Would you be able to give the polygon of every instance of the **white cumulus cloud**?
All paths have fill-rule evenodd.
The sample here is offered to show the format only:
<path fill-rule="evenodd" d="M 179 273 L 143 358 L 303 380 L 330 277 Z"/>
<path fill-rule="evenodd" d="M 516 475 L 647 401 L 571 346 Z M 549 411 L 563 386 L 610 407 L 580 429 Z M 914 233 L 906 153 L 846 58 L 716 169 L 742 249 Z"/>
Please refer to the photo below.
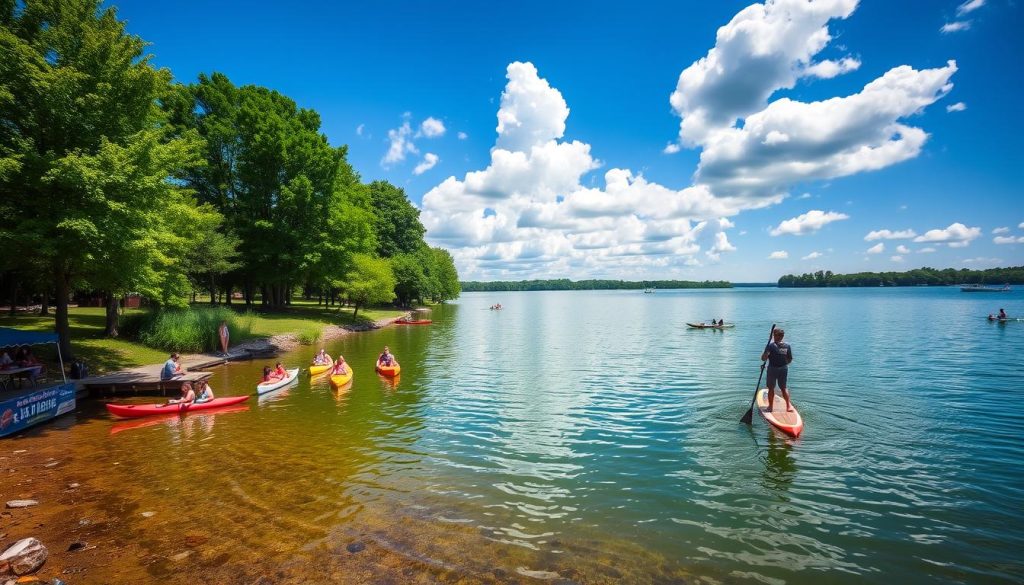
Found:
<path fill-rule="evenodd" d="M 900 254 L 907 254 L 911 252 L 911 251 L 907 246 L 903 245 L 898 245 L 896 249 L 896 251 Z"/>
<path fill-rule="evenodd" d="M 465 140 L 468 138 L 468 134 L 464 132 L 460 131 L 459 133 L 458 131 L 457 138 L 460 140 Z"/>
<path fill-rule="evenodd" d="M 422 161 L 415 167 L 413 172 L 415 175 L 419 175 L 433 168 L 440 160 L 437 154 L 427 152 L 424 156 Z"/>
<path fill-rule="evenodd" d="M 788 259 L 788 251 L 774 251 L 769 254 L 768 259 Z"/>
<path fill-rule="evenodd" d="M 433 138 L 443 136 L 446 131 L 446 129 L 442 121 L 433 117 L 429 117 L 421 122 L 419 134 L 427 138 Z"/>
<path fill-rule="evenodd" d="M 814 251 L 809 254 L 803 257 L 802 256 L 802 260 L 809 260 L 818 258 L 823 256 L 822 254 L 816 251 Z"/>
<path fill-rule="evenodd" d="M 924 234 L 914 238 L 913 242 L 945 243 L 950 247 L 956 248 L 965 247 L 973 240 L 981 236 L 983 231 L 978 227 L 968 227 L 962 223 L 956 222 L 944 229 L 933 229 L 928 231 Z"/>
<path fill-rule="evenodd" d="M 884 252 L 885 247 L 884 243 L 881 242 L 873 246 L 865 251 L 869 254 L 879 254 Z"/>
<path fill-rule="evenodd" d="M 870 231 L 864 238 L 865 241 L 871 241 L 883 239 L 908 239 L 913 238 L 917 235 L 915 231 L 911 229 L 894 231 L 886 229 Z"/>
<path fill-rule="evenodd" d="M 1007 244 L 1024 243 L 1024 236 L 1019 237 L 1009 236 L 997 236 L 992 240 L 996 244 Z"/>
<path fill-rule="evenodd" d="M 899 255 L 892 255 L 889 259 L 893 262 L 903 262 L 903 256 Z"/>
<path fill-rule="evenodd" d="M 918 253 L 932 253 L 937 251 L 936 248 L 932 247 L 925 247 L 918 250 Z"/>
<path fill-rule="evenodd" d="M 816 232 L 826 225 L 833 222 L 848 219 L 848 215 L 841 213 L 830 211 L 812 210 L 796 217 L 783 221 L 775 228 L 770 232 L 772 236 L 777 236 L 785 234 L 796 235 L 801 235 Z"/>
<path fill-rule="evenodd" d="M 998 227 L 993 229 L 991 233 L 994 234 L 1000 234 L 1007 233 L 1011 230 L 1010 229 L 1009 227 Z"/>
<path fill-rule="evenodd" d="M 404 122 L 400 127 L 388 131 L 389 149 L 380 163 L 385 166 L 404 161 L 407 154 L 411 153 L 416 154 L 419 152 L 411 140 L 412 130 L 410 123 L 410 113 L 403 114 Z"/>
<path fill-rule="evenodd" d="M 945 108 L 947 112 L 957 112 L 964 111 L 968 108 L 964 102 L 957 102 L 949 105 Z"/>
<path fill-rule="evenodd" d="M 359 124 L 356 129 L 356 133 L 358 136 L 362 136 L 365 128 L 365 124 Z"/>
<path fill-rule="evenodd" d="M 846 57 L 838 61 L 824 60 L 816 63 L 806 68 L 806 73 L 813 76 L 824 79 L 828 79 L 856 70 L 860 67 L 861 63 L 858 59 L 850 57 Z"/>

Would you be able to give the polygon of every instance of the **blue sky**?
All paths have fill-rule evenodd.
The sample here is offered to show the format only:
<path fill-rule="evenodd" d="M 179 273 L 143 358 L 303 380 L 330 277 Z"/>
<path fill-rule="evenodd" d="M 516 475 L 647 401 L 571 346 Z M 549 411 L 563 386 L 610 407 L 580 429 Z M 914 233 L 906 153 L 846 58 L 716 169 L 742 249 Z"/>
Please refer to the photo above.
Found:
<path fill-rule="evenodd" d="M 430 241 L 453 251 L 464 278 L 488 280 L 537 277 L 724 278 L 736 281 L 770 281 L 785 273 L 830 269 L 837 272 L 1024 264 L 1024 162 L 1020 100 L 1024 84 L 1024 18 L 1020 4 L 1006 0 L 880 2 L 780 0 L 765 7 L 748 2 L 590 3 L 519 2 L 513 7 L 487 3 L 304 3 L 282 11 L 280 2 L 210 3 L 199 13 L 175 4 L 132 1 L 115 3 L 129 30 L 150 42 L 154 61 L 187 83 L 203 72 L 222 71 L 236 83 L 269 86 L 320 112 L 325 133 L 333 144 L 350 144 L 350 160 L 366 181 L 381 178 L 403 187 L 422 212 Z"/>

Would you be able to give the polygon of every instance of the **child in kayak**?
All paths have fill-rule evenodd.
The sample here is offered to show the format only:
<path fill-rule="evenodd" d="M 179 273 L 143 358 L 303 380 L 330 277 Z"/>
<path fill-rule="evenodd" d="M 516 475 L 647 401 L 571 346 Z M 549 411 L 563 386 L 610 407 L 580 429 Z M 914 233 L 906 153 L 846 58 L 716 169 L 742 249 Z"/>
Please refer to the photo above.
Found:
<path fill-rule="evenodd" d="M 213 391 L 206 380 L 200 380 L 197 384 L 198 393 L 192 404 L 199 404 L 211 401 L 215 398 Z"/>
<path fill-rule="evenodd" d="M 287 377 L 288 374 L 279 361 L 273 370 L 269 367 L 265 365 L 263 372 L 263 382 L 269 382 L 281 380 Z"/>
<path fill-rule="evenodd" d="M 331 371 L 331 375 L 342 375 L 347 374 L 349 370 L 346 362 L 343 356 L 339 355 L 337 359 L 334 363 L 333 367 Z"/>
<path fill-rule="evenodd" d="M 325 349 L 321 348 L 317 355 L 313 358 L 313 365 L 320 366 L 331 365 L 333 361 L 330 355 L 326 353 Z"/>
<path fill-rule="evenodd" d="M 186 382 L 182 384 L 181 393 L 181 398 L 168 400 L 168 402 L 163 406 L 172 405 L 186 405 L 194 403 L 196 399 L 196 395 L 190 382 Z"/>
<path fill-rule="evenodd" d="M 378 358 L 377 363 L 377 368 L 384 367 L 388 367 L 396 365 L 397 361 L 391 353 L 388 346 L 385 346 L 383 351 Z"/>

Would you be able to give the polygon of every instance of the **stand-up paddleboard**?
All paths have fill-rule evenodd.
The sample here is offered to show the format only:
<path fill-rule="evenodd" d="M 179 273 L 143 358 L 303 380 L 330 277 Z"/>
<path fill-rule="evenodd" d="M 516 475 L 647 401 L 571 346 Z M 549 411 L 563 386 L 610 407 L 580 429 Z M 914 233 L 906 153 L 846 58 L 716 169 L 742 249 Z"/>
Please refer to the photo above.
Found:
<path fill-rule="evenodd" d="M 787 412 L 785 400 L 778 393 L 775 397 L 773 403 L 773 410 L 768 411 L 768 389 L 762 387 L 757 396 L 757 407 L 763 418 L 771 425 L 785 433 L 793 437 L 798 437 L 801 433 L 803 429 L 803 421 L 794 404 L 792 412 Z"/>

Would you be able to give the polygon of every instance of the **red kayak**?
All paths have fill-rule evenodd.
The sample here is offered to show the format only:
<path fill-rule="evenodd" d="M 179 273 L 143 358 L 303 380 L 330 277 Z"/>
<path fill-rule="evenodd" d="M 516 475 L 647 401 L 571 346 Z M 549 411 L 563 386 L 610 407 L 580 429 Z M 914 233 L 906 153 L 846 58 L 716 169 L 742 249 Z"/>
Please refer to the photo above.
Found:
<path fill-rule="evenodd" d="M 216 398 L 208 402 L 198 404 L 178 405 L 145 404 L 135 405 L 106 404 L 107 410 L 113 415 L 124 418 L 136 418 L 155 415 L 182 414 L 212 409 L 239 404 L 247 400 L 250 396 L 237 396 L 233 397 Z"/>
<path fill-rule="evenodd" d="M 426 319 L 428 320 L 396 320 L 395 323 L 405 325 L 427 325 L 432 323 L 432 320 Z"/>
<path fill-rule="evenodd" d="M 389 377 L 395 377 L 399 375 L 401 370 L 400 365 L 397 363 L 391 366 L 384 366 L 378 365 L 376 368 L 377 373 L 384 376 Z"/>

